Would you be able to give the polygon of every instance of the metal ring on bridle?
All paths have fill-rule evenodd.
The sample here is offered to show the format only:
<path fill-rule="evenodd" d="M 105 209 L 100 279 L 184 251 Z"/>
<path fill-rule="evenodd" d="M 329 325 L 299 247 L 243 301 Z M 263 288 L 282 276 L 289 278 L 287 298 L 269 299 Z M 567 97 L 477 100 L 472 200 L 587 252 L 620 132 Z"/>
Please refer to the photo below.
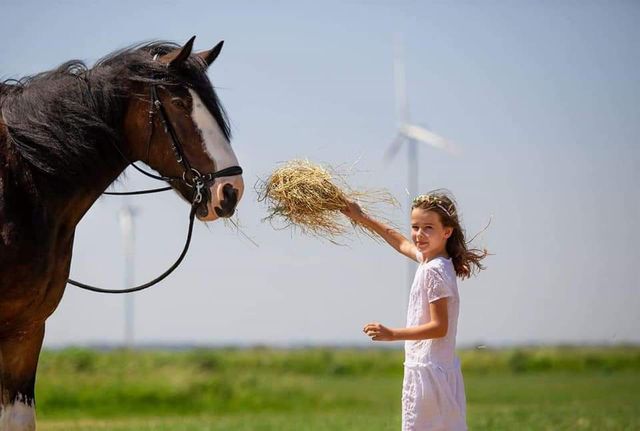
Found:
<path fill-rule="evenodd" d="M 191 168 L 192 174 L 196 174 L 192 177 L 196 179 L 191 183 L 186 179 L 186 175 L 187 171 L 183 171 L 182 178 L 184 183 L 190 188 L 192 188 L 197 185 L 198 182 L 202 182 L 204 184 L 202 181 L 203 176 L 202 176 L 198 170 L 192 167 Z"/>

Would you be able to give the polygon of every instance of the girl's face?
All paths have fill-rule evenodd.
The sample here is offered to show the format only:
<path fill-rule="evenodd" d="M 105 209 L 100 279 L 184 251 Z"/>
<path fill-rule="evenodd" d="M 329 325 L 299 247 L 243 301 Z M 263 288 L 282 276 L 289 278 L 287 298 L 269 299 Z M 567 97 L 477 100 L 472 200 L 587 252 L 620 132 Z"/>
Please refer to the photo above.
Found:
<path fill-rule="evenodd" d="M 412 240 L 418 249 L 425 258 L 432 258 L 442 254 L 446 254 L 446 242 L 453 232 L 453 228 L 443 226 L 439 214 L 434 211 L 415 208 L 411 211 Z"/>

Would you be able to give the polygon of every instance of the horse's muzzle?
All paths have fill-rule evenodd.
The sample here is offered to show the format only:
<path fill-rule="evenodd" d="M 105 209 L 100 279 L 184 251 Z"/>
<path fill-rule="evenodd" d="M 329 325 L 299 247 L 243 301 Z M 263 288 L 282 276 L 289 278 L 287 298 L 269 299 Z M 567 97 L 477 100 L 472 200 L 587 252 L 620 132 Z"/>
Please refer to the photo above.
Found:
<path fill-rule="evenodd" d="M 237 206 L 243 195 L 244 189 L 244 183 L 241 175 L 219 178 L 208 188 L 206 197 L 198 207 L 196 213 L 199 220 L 207 222 L 216 220 L 219 218 L 228 218 L 234 215 Z"/>
<path fill-rule="evenodd" d="M 226 218 L 231 217 L 234 213 L 238 202 L 239 194 L 238 190 L 234 188 L 232 184 L 225 184 L 222 188 L 223 199 L 220 202 L 220 206 L 214 208 L 215 213 L 220 217 L 224 217 Z"/>

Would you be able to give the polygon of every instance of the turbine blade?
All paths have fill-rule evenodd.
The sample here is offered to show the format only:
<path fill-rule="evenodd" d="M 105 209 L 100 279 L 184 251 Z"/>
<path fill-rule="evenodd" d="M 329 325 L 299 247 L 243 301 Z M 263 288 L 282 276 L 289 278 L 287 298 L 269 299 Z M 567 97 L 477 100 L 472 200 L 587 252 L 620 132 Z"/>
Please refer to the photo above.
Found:
<path fill-rule="evenodd" d="M 387 149 L 385 153 L 384 158 L 385 163 L 389 163 L 397 154 L 405 139 L 405 138 L 402 134 L 398 134 Z"/>
<path fill-rule="evenodd" d="M 439 135 L 420 126 L 409 124 L 405 124 L 400 127 L 400 132 L 407 137 L 414 140 L 425 143 L 455 155 L 459 155 L 460 151 L 452 142 L 447 140 Z"/>

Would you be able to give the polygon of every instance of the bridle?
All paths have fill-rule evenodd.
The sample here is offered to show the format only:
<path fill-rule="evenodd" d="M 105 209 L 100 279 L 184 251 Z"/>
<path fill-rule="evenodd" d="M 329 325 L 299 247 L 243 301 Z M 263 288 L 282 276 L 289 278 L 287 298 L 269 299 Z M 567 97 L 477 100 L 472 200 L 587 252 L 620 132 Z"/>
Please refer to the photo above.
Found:
<path fill-rule="evenodd" d="M 155 128 L 155 115 L 158 113 L 165 132 L 170 136 L 169 141 L 176 160 L 183 170 L 182 176 L 175 177 L 158 175 L 147 172 L 128 159 L 122 150 L 116 144 L 115 147 L 125 160 L 138 171 L 151 178 L 158 180 L 170 182 L 179 182 L 193 190 L 187 237 L 182 251 L 177 260 L 162 274 L 150 281 L 141 285 L 129 288 L 115 290 L 105 289 L 68 279 L 68 283 L 86 290 L 101 293 L 129 293 L 143 290 L 160 282 L 175 270 L 180 264 L 186 255 L 190 244 L 196 212 L 206 196 L 206 200 L 210 199 L 209 186 L 215 182 L 216 178 L 239 175 L 243 173 L 241 166 L 233 166 L 209 173 L 202 174 L 196 169 L 192 167 L 187 158 L 178 134 L 176 132 L 158 95 L 157 84 L 151 84 L 150 89 L 150 99 L 149 122 L 150 130 L 147 145 L 147 153 L 148 155 Z M 159 188 L 129 192 L 103 192 L 107 195 L 137 195 L 161 192 L 171 190 L 172 186 Z"/>

